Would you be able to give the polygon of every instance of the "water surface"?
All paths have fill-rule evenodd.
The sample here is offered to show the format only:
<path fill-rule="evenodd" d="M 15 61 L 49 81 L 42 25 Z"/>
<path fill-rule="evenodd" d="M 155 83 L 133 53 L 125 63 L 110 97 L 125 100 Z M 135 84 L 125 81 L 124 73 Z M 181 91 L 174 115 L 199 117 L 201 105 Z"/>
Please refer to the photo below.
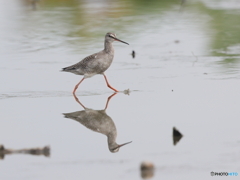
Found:
<path fill-rule="evenodd" d="M 240 5 L 238 1 L 214 1 L 198 0 L 186 1 L 181 5 L 181 1 L 107 1 L 41 0 L 35 5 L 23 0 L 1 1 L 0 9 L 1 44 L 0 57 L 0 104 L 1 130 L 0 143 L 6 147 L 15 149 L 51 146 L 51 157 L 24 155 L 7 155 L 1 162 L 0 179 L 106 179 L 141 179 L 139 168 L 142 161 L 147 160 L 156 164 L 153 179 L 163 178 L 168 179 L 212 179 L 210 172 L 240 172 L 239 152 L 240 142 L 238 135 L 239 120 L 240 64 Z M 110 100 L 106 113 L 113 121 L 117 130 L 116 143 L 134 142 L 123 147 L 116 153 L 111 153 L 108 148 L 107 139 L 105 135 L 90 130 L 78 122 L 64 118 L 63 113 L 85 110 L 75 100 L 71 93 L 75 85 L 82 78 L 73 74 L 60 72 L 61 68 L 74 64 L 89 54 L 102 50 L 104 36 L 108 31 L 116 33 L 118 38 L 128 42 L 130 46 L 114 41 L 115 53 L 114 61 L 106 74 L 112 86 L 121 91 L 130 89 L 130 96 L 120 92 Z M 83 82 L 77 91 L 78 98 L 85 107 L 95 110 L 104 110 L 107 99 L 113 92 L 107 88 L 104 79 L 100 74 Z M 172 137 L 172 127 L 178 128 L 184 137 L 174 147 Z M 131 53 L 133 49 L 136 53 L 136 57 L 132 58 Z"/>

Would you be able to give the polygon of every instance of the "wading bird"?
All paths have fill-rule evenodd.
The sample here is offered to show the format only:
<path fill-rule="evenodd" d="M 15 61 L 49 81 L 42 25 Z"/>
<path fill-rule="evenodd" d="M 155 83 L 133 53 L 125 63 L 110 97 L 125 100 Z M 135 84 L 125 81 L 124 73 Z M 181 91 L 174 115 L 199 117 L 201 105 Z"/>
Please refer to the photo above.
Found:
<path fill-rule="evenodd" d="M 115 91 L 115 92 L 119 92 L 118 91 L 110 85 L 105 74 L 104 73 L 110 66 L 113 60 L 114 56 L 114 49 L 112 44 L 114 41 L 118 41 L 129 45 L 129 44 L 117 38 L 115 34 L 110 32 L 105 35 L 104 49 L 103 50 L 99 52 L 86 57 L 84 59 L 77 63 L 71 66 L 63 68 L 62 71 L 69 72 L 73 73 L 77 75 L 82 75 L 84 76 L 81 80 L 75 87 L 73 91 L 74 95 L 77 89 L 80 84 L 84 79 L 89 78 L 97 74 L 102 74 L 104 77 L 108 87 Z"/>

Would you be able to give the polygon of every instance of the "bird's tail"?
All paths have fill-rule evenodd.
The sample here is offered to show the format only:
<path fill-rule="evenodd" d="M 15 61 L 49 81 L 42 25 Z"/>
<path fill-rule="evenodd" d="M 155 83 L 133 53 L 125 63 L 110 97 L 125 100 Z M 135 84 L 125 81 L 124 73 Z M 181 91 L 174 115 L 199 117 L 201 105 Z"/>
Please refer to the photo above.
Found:
<path fill-rule="evenodd" d="M 77 69 L 75 67 L 71 66 L 63 68 L 62 69 L 61 71 L 65 71 L 66 72 L 71 71 Z"/>

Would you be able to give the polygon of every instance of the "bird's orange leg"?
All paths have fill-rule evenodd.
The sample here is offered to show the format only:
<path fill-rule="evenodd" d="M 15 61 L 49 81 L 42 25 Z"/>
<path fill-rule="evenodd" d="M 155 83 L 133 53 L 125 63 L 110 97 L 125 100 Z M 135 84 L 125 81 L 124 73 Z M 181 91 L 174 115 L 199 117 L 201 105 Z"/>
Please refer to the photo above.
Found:
<path fill-rule="evenodd" d="M 75 94 L 73 94 L 74 97 L 77 102 L 85 109 L 87 108 L 79 101 L 79 100 Z"/>
<path fill-rule="evenodd" d="M 115 91 L 115 92 L 119 92 L 119 91 L 112 87 L 109 83 L 106 76 L 105 75 L 104 73 L 103 75 L 104 77 L 108 87 Z"/>
<path fill-rule="evenodd" d="M 80 84 L 84 79 L 84 77 L 83 77 L 80 82 L 76 85 L 73 91 L 74 96 L 77 89 Z"/>
<path fill-rule="evenodd" d="M 108 99 L 106 103 L 105 109 L 103 110 L 106 110 L 108 106 L 110 99 L 117 94 L 116 91 L 115 93 L 108 97 Z"/>

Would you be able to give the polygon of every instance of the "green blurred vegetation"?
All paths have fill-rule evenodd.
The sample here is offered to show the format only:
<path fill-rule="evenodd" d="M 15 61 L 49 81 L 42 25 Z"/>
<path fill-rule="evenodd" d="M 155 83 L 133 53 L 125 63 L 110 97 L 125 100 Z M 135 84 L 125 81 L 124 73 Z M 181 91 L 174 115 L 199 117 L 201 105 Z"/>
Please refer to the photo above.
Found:
<path fill-rule="evenodd" d="M 194 12 L 196 16 L 201 15 L 205 15 L 209 17 L 203 20 L 210 28 L 210 32 L 204 32 L 210 41 L 209 50 L 209 54 L 213 56 L 226 56 L 225 61 L 227 62 L 238 61 L 240 53 L 240 14 L 238 9 L 234 10 L 228 9 L 214 9 L 207 6 L 201 1 L 186 1 L 181 8 L 182 0 L 136 0 L 94 1 L 72 0 L 39 0 L 37 11 L 46 11 L 45 16 L 55 22 L 63 23 L 69 29 L 65 36 L 74 37 L 102 38 L 102 35 L 106 33 L 106 29 L 114 30 L 116 29 L 124 33 L 130 31 L 129 29 L 130 25 L 135 34 L 136 32 L 142 28 L 153 28 L 151 27 L 144 27 L 146 21 L 150 18 L 154 18 L 156 19 L 164 13 L 179 13 L 179 15 L 188 11 Z M 207 28 L 202 30 L 208 30 Z"/>
<path fill-rule="evenodd" d="M 228 58 L 226 58 L 226 62 L 230 62 L 236 60 L 235 58 L 231 58 L 231 57 L 238 56 L 240 55 L 240 10 L 236 9 L 235 10 L 227 9 L 210 9 L 203 5 L 204 4 L 199 3 L 197 7 L 199 8 L 200 12 L 205 14 L 209 16 L 210 17 L 210 21 L 208 23 L 212 30 L 211 36 L 208 38 L 211 38 L 211 47 L 212 55 L 217 56 L 228 56 Z M 236 49 L 234 50 L 231 49 Z"/>

